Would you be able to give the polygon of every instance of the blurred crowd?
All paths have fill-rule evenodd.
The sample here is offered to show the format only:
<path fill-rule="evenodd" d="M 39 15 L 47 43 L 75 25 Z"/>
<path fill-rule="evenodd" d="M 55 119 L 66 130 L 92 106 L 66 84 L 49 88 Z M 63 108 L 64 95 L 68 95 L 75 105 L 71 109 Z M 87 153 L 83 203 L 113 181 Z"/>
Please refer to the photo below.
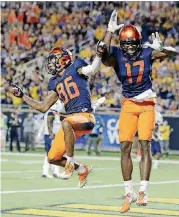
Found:
<path fill-rule="evenodd" d="M 96 44 L 98 40 L 103 38 L 111 12 L 116 8 L 118 11 L 118 23 L 133 24 L 137 26 L 142 32 L 143 42 L 148 41 L 152 32 L 159 31 L 164 44 L 168 46 L 179 47 L 179 2 L 28 2 L 22 1 L 20 2 L 1 2 L 1 73 L 2 77 L 1 82 L 1 104 L 8 104 L 21 105 L 23 102 L 9 93 L 9 87 L 14 77 L 18 74 L 20 76 L 16 83 L 26 88 L 27 93 L 33 98 L 37 100 L 42 100 L 43 96 L 47 94 L 47 87 L 48 77 L 37 67 L 32 72 L 30 77 L 26 75 L 27 68 L 25 63 L 37 57 L 46 55 L 53 46 L 62 46 L 73 50 L 74 57 L 80 56 L 90 62 L 94 58 Z M 152 76 L 154 88 L 158 95 L 157 103 L 158 109 L 162 112 L 174 112 L 179 114 L 179 55 L 175 58 L 167 59 L 162 62 L 155 62 L 152 71 Z M 92 98 L 94 100 L 100 96 L 105 95 L 107 99 L 105 103 L 105 107 L 120 108 L 121 90 L 120 84 L 114 75 L 113 69 L 102 66 L 93 83 Z M 113 35 L 112 44 L 118 45 L 118 35 Z M 84 41 L 83 47 L 80 45 Z"/>

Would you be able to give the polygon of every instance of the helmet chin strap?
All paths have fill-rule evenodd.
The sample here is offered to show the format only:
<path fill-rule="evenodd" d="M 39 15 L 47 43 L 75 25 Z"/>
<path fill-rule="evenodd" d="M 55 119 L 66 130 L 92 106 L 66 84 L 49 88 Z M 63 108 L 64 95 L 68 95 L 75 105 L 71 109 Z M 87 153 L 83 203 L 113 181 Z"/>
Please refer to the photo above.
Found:
<path fill-rule="evenodd" d="M 133 54 L 130 55 L 130 54 L 126 52 L 125 54 L 128 58 L 133 59 L 137 57 L 141 50 L 141 47 L 140 44 Z"/>
<path fill-rule="evenodd" d="M 69 59 L 66 64 L 61 68 L 59 69 L 61 70 L 57 71 L 57 75 L 63 76 L 62 75 L 64 74 L 61 75 L 62 71 L 63 73 L 64 71 L 69 65 L 71 61 Z"/>

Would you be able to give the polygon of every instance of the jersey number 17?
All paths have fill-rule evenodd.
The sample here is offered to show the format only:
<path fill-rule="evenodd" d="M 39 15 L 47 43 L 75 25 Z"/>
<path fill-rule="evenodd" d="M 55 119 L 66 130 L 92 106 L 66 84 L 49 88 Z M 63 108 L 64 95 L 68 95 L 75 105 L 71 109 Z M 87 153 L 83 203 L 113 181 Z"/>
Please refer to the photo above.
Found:
<path fill-rule="evenodd" d="M 138 61 L 137 61 L 132 64 L 132 67 L 139 66 L 139 72 L 137 77 L 137 81 L 135 82 L 139 83 L 143 82 L 142 81 L 144 70 L 144 61 L 142 60 Z M 125 63 L 125 66 L 127 71 L 128 83 L 131 84 L 133 83 L 132 77 L 131 66 L 129 63 Z"/>

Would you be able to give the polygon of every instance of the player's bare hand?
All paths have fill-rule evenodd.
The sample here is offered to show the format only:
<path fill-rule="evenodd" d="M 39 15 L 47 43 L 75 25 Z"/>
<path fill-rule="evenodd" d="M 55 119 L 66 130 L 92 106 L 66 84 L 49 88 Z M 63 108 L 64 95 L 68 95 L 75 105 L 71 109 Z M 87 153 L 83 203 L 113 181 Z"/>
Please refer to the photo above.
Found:
<path fill-rule="evenodd" d="M 13 84 L 11 84 L 11 91 L 13 94 L 15 96 L 19 98 L 22 98 L 24 94 L 23 90 L 17 85 Z"/>
<path fill-rule="evenodd" d="M 151 38 L 152 36 L 152 44 L 148 42 L 147 41 L 144 45 L 148 47 L 150 47 L 155 50 L 158 51 L 162 51 L 163 49 L 163 42 L 161 40 L 158 32 L 154 32 L 156 33 L 152 33 Z"/>
<path fill-rule="evenodd" d="M 120 29 L 125 25 L 123 24 L 117 25 L 117 12 L 118 11 L 114 10 L 111 15 L 108 25 L 108 27 L 107 31 L 114 33 L 116 31 Z"/>
<path fill-rule="evenodd" d="M 105 52 L 107 49 L 107 48 L 106 44 L 102 41 L 98 41 L 97 46 L 96 52 L 99 57 L 103 57 L 102 56 Z"/>

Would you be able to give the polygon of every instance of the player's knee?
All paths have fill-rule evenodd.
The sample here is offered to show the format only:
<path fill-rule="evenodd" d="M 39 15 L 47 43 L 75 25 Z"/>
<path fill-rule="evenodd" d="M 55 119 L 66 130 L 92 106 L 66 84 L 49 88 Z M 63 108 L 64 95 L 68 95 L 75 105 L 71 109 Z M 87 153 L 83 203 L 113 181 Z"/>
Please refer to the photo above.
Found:
<path fill-rule="evenodd" d="M 121 142 L 120 145 L 121 153 L 124 154 L 130 154 L 132 145 L 133 144 L 129 141 L 123 141 L 125 142 Z"/>
<path fill-rule="evenodd" d="M 143 154 L 150 152 L 150 141 L 144 140 L 140 140 L 139 143 L 140 141 L 142 153 L 145 153 Z"/>
<path fill-rule="evenodd" d="M 64 132 L 66 131 L 70 131 L 68 130 L 72 129 L 72 126 L 70 122 L 66 120 L 65 119 L 62 123 L 62 125 Z"/>
<path fill-rule="evenodd" d="M 49 151 L 47 156 L 48 158 L 48 160 L 49 164 L 53 164 L 54 160 L 54 154 L 53 154 Z"/>
<path fill-rule="evenodd" d="M 50 164 L 54 164 L 55 161 L 53 159 L 49 159 L 48 157 L 48 163 Z"/>
<path fill-rule="evenodd" d="M 48 161 L 50 164 L 54 164 L 55 162 L 55 161 L 59 160 L 64 156 L 62 155 L 58 155 L 60 154 L 53 153 L 49 151 L 48 154 Z"/>

